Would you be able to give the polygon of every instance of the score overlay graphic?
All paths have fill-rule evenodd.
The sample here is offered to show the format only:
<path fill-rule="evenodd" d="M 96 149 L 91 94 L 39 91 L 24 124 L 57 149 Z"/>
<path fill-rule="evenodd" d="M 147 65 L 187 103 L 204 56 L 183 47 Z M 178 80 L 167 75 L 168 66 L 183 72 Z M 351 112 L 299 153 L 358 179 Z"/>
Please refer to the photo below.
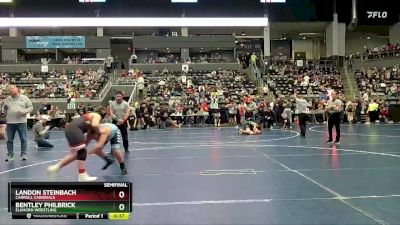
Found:
<path fill-rule="evenodd" d="M 62 182 L 10 182 L 8 188 L 9 194 L 8 205 L 8 209 L 11 214 L 13 219 L 102 219 L 123 220 L 128 219 L 132 210 L 132 184 L 129 182 L 102 182 L 84 183 Z"/>

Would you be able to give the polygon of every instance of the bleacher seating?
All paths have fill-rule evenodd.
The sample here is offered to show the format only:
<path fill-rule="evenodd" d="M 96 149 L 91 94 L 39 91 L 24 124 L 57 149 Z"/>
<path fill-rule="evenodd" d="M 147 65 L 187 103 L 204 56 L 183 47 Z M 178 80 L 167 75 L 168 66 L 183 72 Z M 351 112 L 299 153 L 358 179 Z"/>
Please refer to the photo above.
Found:
<path fill-rule="evenodd" d="M 66 98 L 69 96 L 93 98 L 97 96 L 99 92 L 107 82 L 108 76 L 102 71 L 91 71 L 84 72 L 80 70 L 75 72 L 68 72 L 64 71 L 59 73 L 55 71 L 47 73 L 40 73 L 34 74 L 30 72 L 20 73 L 1 73 L 0 76 L 4 84 L 15 84 L 20 90 L 20 92 L 31 98 Z M 2 89 L 6 88 L 3 84 Z"/>
<path fill-rule="evenodd" d="M 359 71 L 355 71 L 355 76 L 360 92 L 364 93 L 368 93 L 371 98 L 385 100 L 390 104 L 399 104 L 400 100 L 399 88 L 400 86 L 400 73 L 397 66 L 394 68 L 380 68 L 382 69 L 375 68 L 371 69 L 371 68 L 362 69 Z"/>
<path fill-rule="evenodd" d="M 241 103 L 243 95 L 253 95 L 257 94 L 257 88 L 255 84 L 248 80 L 241 74 L 236 71 L 191 71 L 186 74 L 186 82 L 182 82 L 182 73 L 178 72 L 158 73 L 146 72 L 142 74 L 144 78 L 147 95 L 146 100 L 149 102 L 154 102 L 160 104 L 165 103 L 178 102 L 185 108 L 191 107 L 202 103 L 201 97 L 204 96 L 208 104 L 210 101 L 210 95 L 213 93 L 218 93 L 219 103 L 219 107 L 222 108 L 226 104 L 226 100 L 229 99 L 236 103 Z M 135 75 L 129 74 L 124 74 L 120 79 L 121 82 L 129 80 L 135 82 L 136 80 Z M 193 104 L 189 104 L 189 101 L 193 101 Z"/>
<path fill-rule="evenodd" d="M 302 95 L 306 95 L 312 97 L 318 97 L 326 86 L 334 89 L 343 93 L 343 85 L 342 85 L 339 72 L 335 68 L 331 67 L 310 67 L 306 68 L 291 66 L 281 66 L 279 67 L 274 67 L 277 69 L 270 70 L 269 74 L 264 74 L 263 79 L 264 83 L 268 85 L 269 89 L 276 94 L 277 92 L 286 96 L 294 94 L 295 89 L 298 94 Z M 304 78 L 307 74 L 309 78 L 308 84 L 306 83 Z"/>

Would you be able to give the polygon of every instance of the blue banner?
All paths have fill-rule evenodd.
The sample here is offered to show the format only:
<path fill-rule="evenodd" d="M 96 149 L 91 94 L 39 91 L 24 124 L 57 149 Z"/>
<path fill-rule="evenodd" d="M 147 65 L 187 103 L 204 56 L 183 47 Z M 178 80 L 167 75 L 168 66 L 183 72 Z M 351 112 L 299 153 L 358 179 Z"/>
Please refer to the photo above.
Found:
<path fill-rule="evenodd" d="M 85 48 L 85 36 L 27 36 L 26 39 L 26 48 L 33 48 L 40 49 L 47 48 L 51 49 L 58 48 Z"/>

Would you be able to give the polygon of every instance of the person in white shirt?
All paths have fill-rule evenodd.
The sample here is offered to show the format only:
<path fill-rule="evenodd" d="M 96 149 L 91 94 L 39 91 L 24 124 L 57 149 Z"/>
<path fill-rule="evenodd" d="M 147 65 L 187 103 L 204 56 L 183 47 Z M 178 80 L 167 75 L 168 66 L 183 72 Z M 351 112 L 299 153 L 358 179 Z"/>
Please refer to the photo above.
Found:
<path fill-rule="evenodd" d="M 187 78 L 185 74 L 183 74 L 181 78 L 181 80 L 182 84 L 186 84 L 187 80 Z"/>
<path fill-rule="evenodd" d="M 141 100 L 144 96 L 143 97 L 144 85 L 145 87 L 144 83 L 144 79 L 142 75 L 141 76 L 141 73 L 137 79 L 137 86 L 139 94 L 139 99 Z"/>
<path fill-rule="evenodd" d="M 304 85 L 302 86 L 308 86 L 309 84 L 310 76 L 309 78 L 308 74 L 306 74 L 303 79 Z"/>
<path fill-rule="evenodd" d="M 220 116 L 219 100 L 217 95 L 212 94 L 210 108 L 212 110 L 214 121 L 215 127 L 220 127 L 221 120 L 220 118 L 221 114 Z"/>
<path fill-rule="evenodd" d="M 107 73 L 110 73 L 112 67 L 113 61 L 114 63 L 114 58 L 110 55 L 106 58 L 105 62 L 105 66 L 107 70 Z"/>
<path fill-rule="evenodd" d="M 162 72 L 164 74 L 168 74 L 169 72 L 167 68 L 165 67 Z"/>
<path fill-rule="evenodd" d="M 191 79 L 189 78 L 187 81 L 187 88 L 188 88 L 194 85 L 193 84 L 193 83 Z"/>
<path fill-rule="evenodd" d="M 268 85 L 264 85 L 263 90 L 262 88 L 264 96 L 267 96 L 269 91 Z"/>
<path fill-rule="evenodd" d="M 160 80 L 158 85 L 159 85 L 161 89 L 165 86 L 165 81 L 164 80 Z"/>
<path fill-rule="evenodd" d="M 397 87 L 395 83 L 394 82 L 390 88 L 390 92 L 393 94 L 397 92 Z"/>
<path fill-rule="evenodd" d="M 205 89 L 204 85 L 199 85 L 198 88 L 199 92 L 205 92 Z"/>
<path fill-rule="evenodd" d="M 349 101 L 346 104 L 345 111 L 346 111 L 348 123 L 352 123 L 354 119 L 355 106 L 354 106 L 353 102 Z"/>
<path fill-rule="evenodd" d="M 134 64 L 137 63 L 137 59 L 138 59 L 137 55 L 135 53 L 131 53 L 133 54 L 131 55 L 129 60 L 130 64 Z"/>
<path fill-rule="evenodd" d="M 369 101 L 369 97 L 368 92 L 365 92 L 362 97 L 364 101 L 365 104 L 365 102 L 368 103 Z"/>

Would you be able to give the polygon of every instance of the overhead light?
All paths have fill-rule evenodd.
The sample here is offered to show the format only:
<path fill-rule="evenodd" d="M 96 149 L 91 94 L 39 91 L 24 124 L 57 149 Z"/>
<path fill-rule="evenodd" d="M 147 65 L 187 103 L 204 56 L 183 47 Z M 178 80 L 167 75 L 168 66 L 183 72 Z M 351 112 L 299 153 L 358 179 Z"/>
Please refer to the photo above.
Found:
<path fill-rule="evenodd" d="M 121 37 L 116 36 L 114 37 L 109 37 L 112 39 L 132 39 L 132 37 L 121 36 Z"/>
<path fill-rule="evenodd" d="M 317 33 L 310 32 L 308 33 L 299 33 L 300 36 L 309 35 L 316 35 Z"/>
<path fill-rule="evenodd" d="M 12 3 L 13 0 L 0 0 L 0 3 Z"/>
<path fill-rule="evenodd" d="M 205 48 L 200 48 L 203 50 Z"/>
<path fill-rule="evenodd" d="M 199 1 L 197 0 L 171 0 L 172 3 L 196 3 Z"/>
<path fill-rule="evenodd" d="M 260 3 L 284 3 L 287 1 L 285 0 L 260 0 Z"/>
<path fill-rule="evenodd" d="M 245 32 L 242 32 L 241 35 L 244 36 L 246 35 Z"/>
<path fill-rule="evenodd" d="M 45 49 L 45 52 L 48 52 L 48 49 Z"/>
<path fill-rule="evenodd" d="M 165 48 L 168 50 L 169 50 L 169 48 Z"/>
<path fill-rule="evenodd" d="M 104 3 L 107 1 L 105 0 L 79 0 L 80 3 Z"/>
<path fill-rule="evenodd" d="M 217 48 L 217 50 L 220 50 L 220 48 Z"/>
<path fill-rule="evenodd" d="M 143 48 L 146 50 L 147 50 L 147 48 Z"/>
<path fill-rule="evenodd" d="M 238 40 L 235 40 L 235 44 L 239 43 L 238 42 Z"/>
<path fill-rule="evenodd" d="M 70 18 L 60 17 L 13 17 L 0 17 L 0 27 L 55 27 L 53 26 L 60 27 L 263 27 L 268 26 L 268 18 L 264 17 L 254 17 L 238 18 L 240 17 L 231 18 L 195 17 L 190 18 L 186 17 L 180 17 L 176 18 L 168 17 L 159 17 L 155 18 L 145 17 L 130 17 L 124 18 L 112 17 L 108 18 L 102 17 L 74 17 Z"/>
<path fill-rule="evenodd" d="M 75 52 L 78 50 L 74 49 L 74 53 Z"/>
<path fill-rule="evenodd" d="M 89 49 L 85 49 L 86 53 L 88 50 Z"/>
<path fill-rule="evenodd" d="M 26 51 L 30 52 L 32 50 L 29 49 Z"/>
<path fill-rule="evenodd" d="M 301 38 L 304 40 L 307 38 L 304 36 Z"/>
<path fill-rule="evenodd" d="M 368 41 L 370 39 L 372 38 L 369 36 L 367 36 Z"/>

